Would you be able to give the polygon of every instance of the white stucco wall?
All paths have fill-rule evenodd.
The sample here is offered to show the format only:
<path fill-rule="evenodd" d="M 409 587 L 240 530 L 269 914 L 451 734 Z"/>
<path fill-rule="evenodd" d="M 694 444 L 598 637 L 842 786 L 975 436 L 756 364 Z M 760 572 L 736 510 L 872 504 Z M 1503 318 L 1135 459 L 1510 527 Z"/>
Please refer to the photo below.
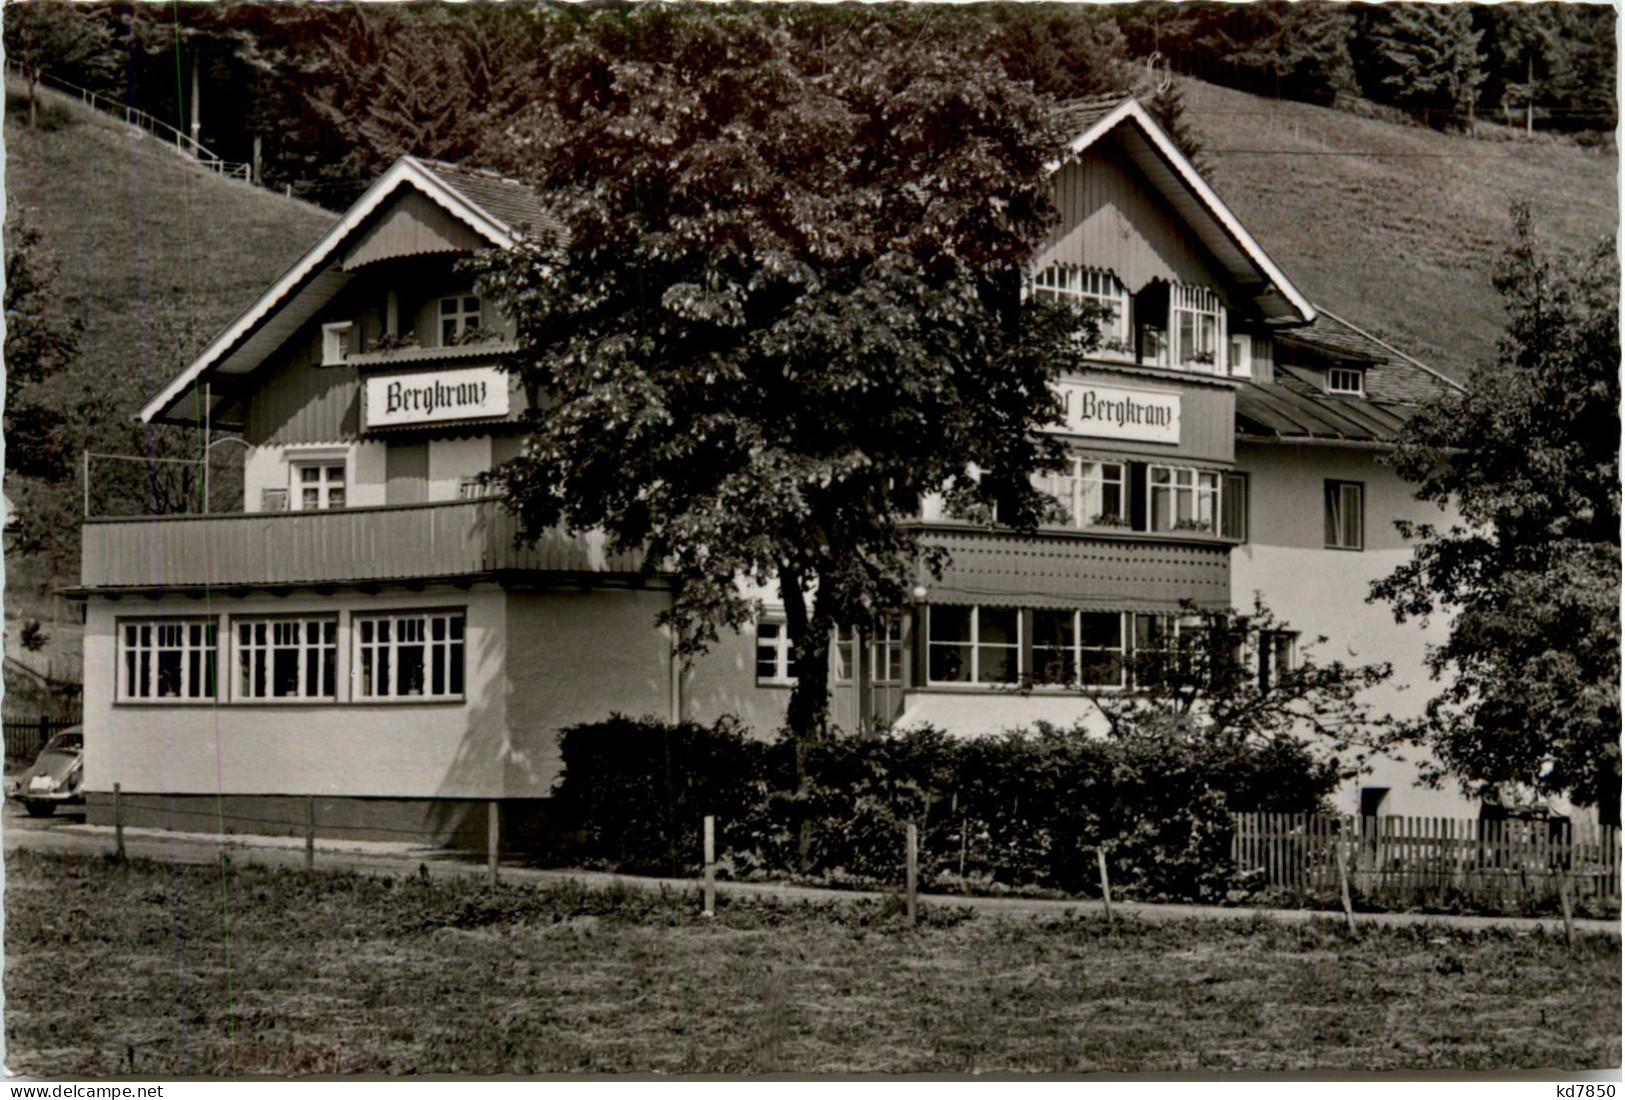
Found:
<path fill-rule="evenodd" d="M 492 467 L 492 444 L 489 435 L 469 438 L 430 439 L 428 446 L 428 501 L 433 502 L 458 500 L 461 479 L 481 474 Z"/>
<path fill-rule="evenodd" d="M 1425 629 L 1416 619 L 1397 625 L 1387 603 L 1367 603 L 1371 584 L 1404 563 L 1412 553 L 1393 526 L 1396 518 L 1447 524 L 1451 518 L 1435 506 L 1415 501 L 1408 487 L 1369 450 L 1245 445 L 1238 447 L 1238 464 L 1249 474 L 1251 494 L 1250 541 L 1232 550 L 1232 602 L 1240 609 L 1251 605 L 1255 592 L 1262 592 L 1269 608 L 1307 644 L 1322 635 L 1328 640 L 1315 649 L 1320 660 L 1341 660 L 1352 664 L 1393 663 L 1393 678 L 1364 695 L 1375 713 L 1417 717 L 1438 689 L 1424 667 L 1426 645 L 1446 640 L 1448 624 L 1437 616 Z M 1403 761 L 1387 758 L 1376 761 L 1370 774 L 1344 784 L 1336 797 L 1341 810 L 1358 810 L 1360 787 L 1389 787 L 1383 813 L 1411 815 L 1477 816 L 1477 804 L 1463 799 L 1453 785 L 1440 790 L 1416 787 L 1418 751 L 1402 750 Z M 1365 550 L 1325 549 L 1323 484 L 1326 479 L 1361 481 L 1365 486 Z"/>
<path fill-rule="evenodd" d="M 86 790 L 108 792 L 116 781 L 129 792 L 493 797 L 546 792 L 510 789 L 502 755 L 488 746 L 504 746 L 506 695 L 500 667 L 507 613 L 503 593 L 491 585 L 469 590 L 435 586 L 421 593 L 393 592 L 371 597 L 363 595 L 224 598 L 89 602 L 85 638 Z M 348 699 L 353 646 L 348 638 L 348 617 L 355 612 L 466 607 L 465 697 L 461 702 L 335 703 L 238 703 L 229 701 L 231 661 L 228 629 L 222 629 L 223 702 L 115 703 L 116 621 L 126 617 L 340 613 L 339 676 L 341 700 Z"/>
<path fill-rule="evenodd" d="M 260 512 L 263 489 L 292 489 L 289 463 L 321 457 L 342 458 L 346 466 L 347 505 L 351 507 L 380 506 L 386 503 L 386 444 L 378 441 L 357 441 L 345 444 L 323 445 L 269 445 L 249 448 L 244 457 L 244 511 Z M 457 495 L 453 485 L 452 500 Z"/>

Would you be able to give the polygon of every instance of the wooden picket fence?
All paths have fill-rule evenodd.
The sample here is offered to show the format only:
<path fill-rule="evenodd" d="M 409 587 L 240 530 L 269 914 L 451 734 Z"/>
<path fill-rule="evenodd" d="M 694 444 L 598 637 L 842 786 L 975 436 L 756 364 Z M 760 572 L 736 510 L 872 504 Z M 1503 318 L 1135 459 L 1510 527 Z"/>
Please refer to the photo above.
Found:
<path fill-rule="evenodd" d="M 1620 830 L 1557 818 L 1503 820 L 1389 816 L 1379 817 L 1255 813 L 1233 815 L 1232 856 L 1241 872 L 1262 872 L 1262 885 L 1289 890 L 1303 903 L 1337 904 L 1340 888 L 1338 849 L 1341 845 L 1352 890 L 1380 905 L 1437 904 L 1456 899 L 1508 907 L 1555 897 L 1566 881 L 1571 898 L 1618 906 L 1620 899 Z"/>

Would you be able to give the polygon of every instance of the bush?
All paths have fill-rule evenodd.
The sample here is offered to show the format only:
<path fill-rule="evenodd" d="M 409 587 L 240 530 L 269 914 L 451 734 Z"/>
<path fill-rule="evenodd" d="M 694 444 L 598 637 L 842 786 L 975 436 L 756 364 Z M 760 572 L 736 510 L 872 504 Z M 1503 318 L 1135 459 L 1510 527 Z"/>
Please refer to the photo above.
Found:
<path fill-rule="evenodd" d="M 718 818 L 718 849 L 736 846 L 753 847 L 752 839 L 735 834 L 769 792 L 764 780 L 767 747 L 749 738 L 736 720 L 726 717 L 708 728 L 691 722 L 672 725 L 650 717 L 635 719 L 615 714 L 608 720 L 564 729 L 560 744 L 565 770 L 553 793 L 543 858 L 550 862 L 604 866 L 633 873 L 692 875 L 701 865 L 703 817 L 710 813 Z"/>
<path fill-rule="evenodd" d="M 706 812 L 718 815 L 720 860 L 735 875 L 765 874 L 849 885 L 893 885 L 901 880 L 905 824 L 920 827 L 920 880 L 996 892 L 1098 894 L 1097 848 L 1108 851 L 1114 893 L 1141 899 L 1221 900 L 1237 886 L 1229 854 L 1232 811 L 1315 812 L 1336 782 L 1336 772 L 1289 738 L 1219 741 L 1152 731 L 1103 737 L 1083 729 L 1048 726 L 964 739 L 927 726 L 876 737 L 834 736 L 807 752 L 808 788 L 797 794 L 793 744 L 783 735 L 772 745 L 752 741 L 732 719 L 707 727 L 618 718 L 565 731 L 565 775 L 556 789 L 552 859 L 639 871 L 692 874 L 699 867 L 701 819 Z M 811 821 L 811 847 L 803 862 L 799 841 L 802 820 Z"/>

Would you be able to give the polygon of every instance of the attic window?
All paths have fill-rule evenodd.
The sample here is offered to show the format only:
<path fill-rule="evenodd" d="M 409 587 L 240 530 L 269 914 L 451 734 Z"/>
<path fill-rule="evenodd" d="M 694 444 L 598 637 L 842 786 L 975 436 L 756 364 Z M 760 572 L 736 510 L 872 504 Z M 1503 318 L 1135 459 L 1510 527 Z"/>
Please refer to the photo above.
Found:
<path fill-rule="evenodd" d="M 336 365 L 342 363 L 351 350 L 353 322 L 346 321 L 322 324 L 322 335 L 321 360 L 323 366 Z"/>
<path fill-rule="evenodd" d="M 1333 367 L 1328 370 L 1327 379 L 1327 388 L 1329 393 L 1363 396 L 1363 373 L 1357 369 Z"/>
<path fill-rule="evenodd" d="M 1090 302 L 1105 308 L 1107 312 L 1100 320 L 1100 351 L 1107 353 L 1130 354 L 1127 291 L 1112 273 L 1104 270 L 1056 263 L 1038 272 L 1034 279 L 1034 293 L 1059 302 L 1076 305 Z"/>
<path fill-rule="evenodd" d="M 470 333 L 479 330 L 481 323 L 481 305 L 479 297 L 472 295 L 460 295 L 440 299 L 439 312 L 441 347 L 449 347 L 455 345 Z"/>

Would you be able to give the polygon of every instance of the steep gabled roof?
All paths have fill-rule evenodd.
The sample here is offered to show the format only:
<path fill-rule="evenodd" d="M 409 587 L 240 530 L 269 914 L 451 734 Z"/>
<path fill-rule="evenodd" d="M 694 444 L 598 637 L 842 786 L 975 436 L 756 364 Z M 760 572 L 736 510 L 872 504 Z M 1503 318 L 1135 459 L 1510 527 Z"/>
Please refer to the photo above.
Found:
<path fill-rule="evenodd" d="M 1083 131 L 1068 145 L 1074 157 L 1114 134 L 1125 152 L 1239 286 L 1246 287 L 1266 318 L 1280 325 L 1301 324 L 1315 320 L 1315 307 L 1285 276 L 1136 98 L 1128 97 L 1108 109 L 1100 101 L 1080 101 L 1069 110 Z"/>
<path fill-rule="evenodd" d="M 195 423 L 205 415 L 212 416 L 232 399 L 210 385 L 216 377 L 247 376 L 353 278 L 340 262 L 346 245 L 403 189 L 414 188 L 494 247 L 506 247 L 514 243 L 520 224 L 547 224 L 534 195 L 523 184 L 487 173 L 405 157 L 398 159 L 350 208 L 328 232 L 139 412 L 141 421 Z M 189 394 L 197 397 L 184 412 L 180 405 Z M 210 407 L 206 407 L 201 387 L 208 387 Z"/>

